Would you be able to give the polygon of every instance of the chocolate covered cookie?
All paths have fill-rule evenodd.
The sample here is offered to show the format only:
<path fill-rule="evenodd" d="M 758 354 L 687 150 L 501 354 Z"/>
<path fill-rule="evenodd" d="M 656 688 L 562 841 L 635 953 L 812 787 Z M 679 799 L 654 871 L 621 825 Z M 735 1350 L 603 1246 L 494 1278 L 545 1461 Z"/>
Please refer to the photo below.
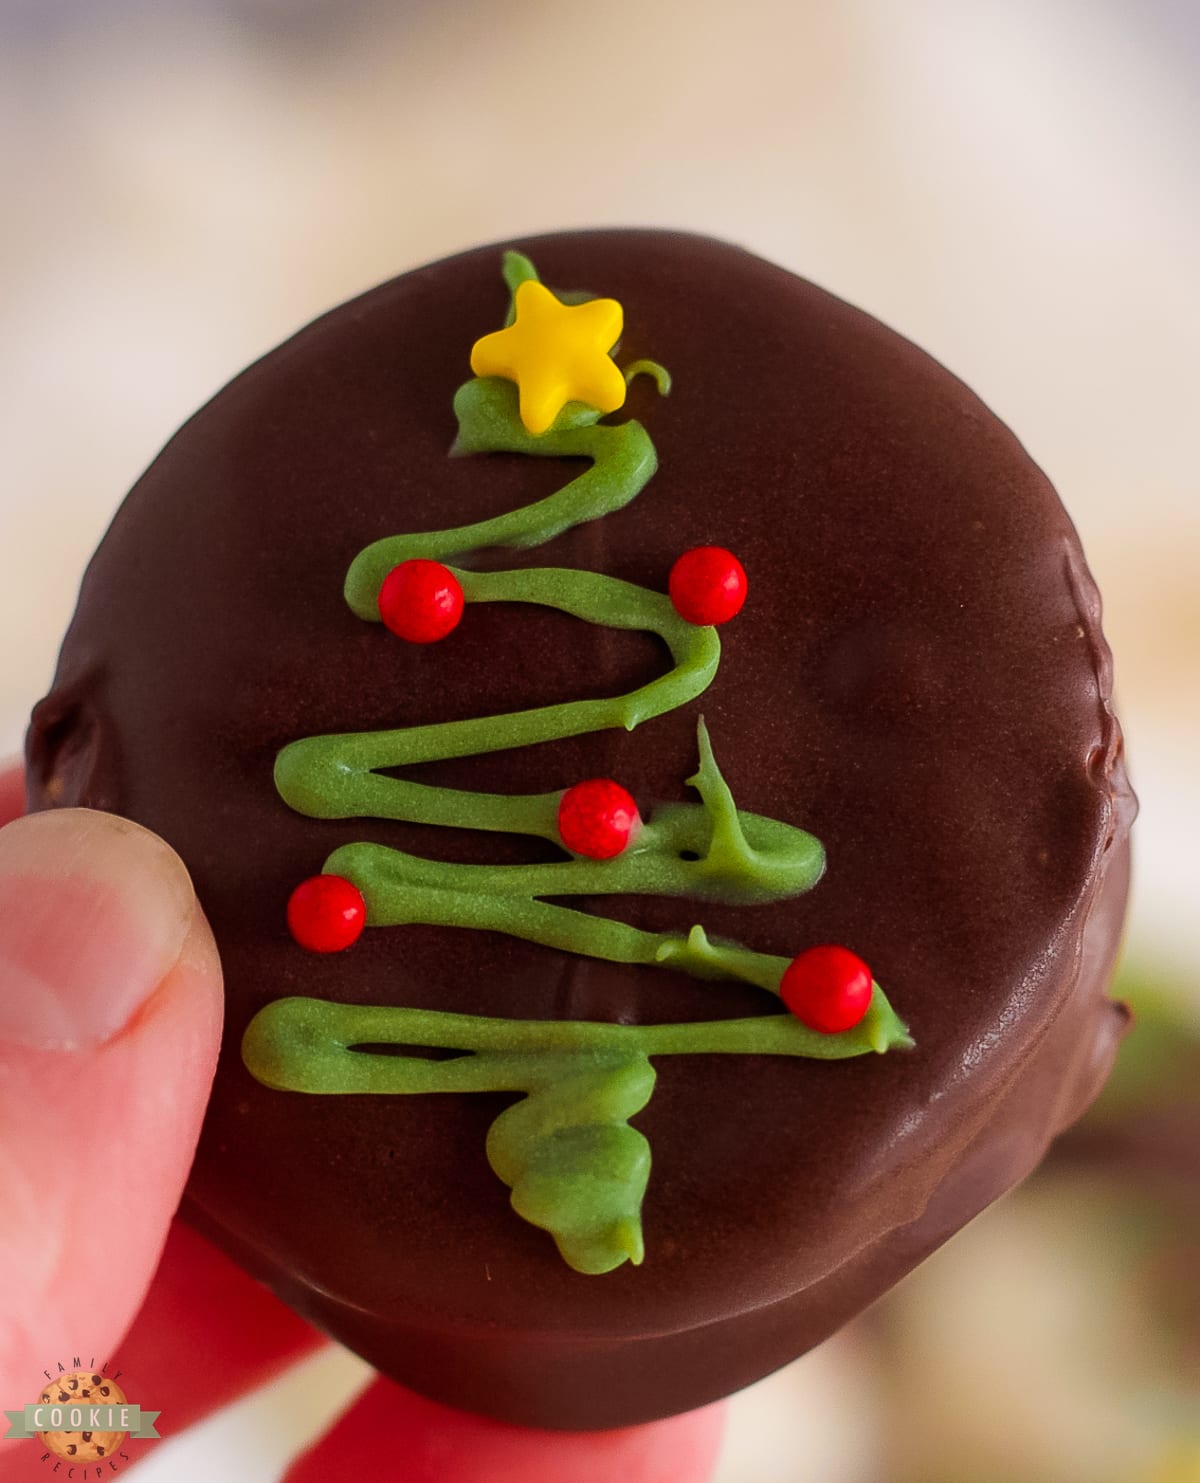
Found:
<path fill-rule="evenodd" d="M 163 834 L 188 864 L 221 949 L 228 984 L 225 1043 L 184 1213 L 299 1310 L 396 1379 L 450 1403 L 532 1425 L 602 1428 L 679 1412 L 739 1388 L 818 1343 L 1022 1176 L 1100 1089 L 1128 1016 L 1104 995 L 1124 908 L 1131 811 L 1096 593 L 1055 492 L 1007 430 L 956 379 L 889 329 L 775 266 L 702 237 L 636 231 L 569 234 L 472 252 L 395 280 L 325 316 L 236 379 L 178 433 L 129 496 L 90 566 L 51 693 L 37 708 L 29 738 L 30 804 L 112 808 Z"/>

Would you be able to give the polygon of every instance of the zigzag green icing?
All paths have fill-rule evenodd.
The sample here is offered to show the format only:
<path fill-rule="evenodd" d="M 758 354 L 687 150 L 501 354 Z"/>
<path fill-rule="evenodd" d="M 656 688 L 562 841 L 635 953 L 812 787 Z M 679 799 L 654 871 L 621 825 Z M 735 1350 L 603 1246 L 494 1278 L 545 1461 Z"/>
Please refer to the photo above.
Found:
<path fill-rule="evenodd" d="M 649 1057 L 673 1054 L 751 1054 L 840 1059 L 912 1044 L 878 985 L 866 1018 L 852 1029 L 833 1036 L 813 1031 L 787 1013 L 717 1021 L 633 1026 L 577 1021 L 522 1021 L 389 1006 L 346 1005 L 299 997 L 275 1000 L 257 1014 L 246 1031 L 241 1054 L 252 1073 L 269 1087 L 315 1094 L 517 1092 L 525 1095 L 493 1122 L 486 1149 L 493 1169 L 511 1189 L 516 1212 L 553 1235 L 564 1258 L 578 1271 L 597 1274 L 642 1257 L 640 1209 L 650 1167 L 649 1143 L 627 1121 L 648 1103 L 656 1079 Z M 374 1049 L 390 1045 L 461 1050 L 461 1056 L 442 1061 Z"/>
<path fill-rule="evenodd" d="M 250 1071 L 269 1086 L 311 1093 L 513 1091 L 524 1095 L 492 1125 L 487 1154 L 520 1215 L 553 1234 L 565 1259 L 580 1272 L 598 1273 L 643 1257 L 640 1209 L 650 1166 L 649 1145 L 627 1121 L 646 1105 L 654 1085 L 650 1055 L 692 1053 L 776 1054 L 838 1058 L 912 1044 L 878 984 L 867 1017 L 855 1030 L 827 1036 L 807 1029 L 790 1015 L 678 1025 L 613 1026 L 583 1022 L 531 1022 L 286 998 L 265 1006 L 247 1028 L 242 1054 Z M 482 572 L 452 565 L 487 547 L 528 548 L 626 505 L 638 495 L 657 468 L 654 447 L 639 422 L 601 427 L 595 409 L 568 403 L 549 432 L 535 437 L 521 424 L 515 387 L 508 381 L 475 378 L 456 393 L 457 455 L 500 451 L 590 460 L 590 467 L 554 494 L 487 522 L 377 541 L 355 558 L 345 581 L 346 602 L 364 620 L 379 621 L 378 590 L 392 567 L 416 556 L 450 564 L 468 603 L 522 602 L 554 607 L 584 621 L 657 634 L 674 661 L 668 673 L 625 695 L 539 707 L 503 715 L 398 729 L 304 738 L 282 749 L 274 769 L 278 792 L 292 808 L 316 818 L 372 817 L 535 836 L 558 843 L 557 812 L 562 790 L 517 797 L 434 787 L 383 774 L 418 763 L 493 752 L 615 727 L 628 730 L 693 700 L 711 684 L 721 656 L 716 630 L 684 622 L 665 595 L 597 573 L 560 568 Z M 577 858 L 529 866 L 471 866 L 434 861 L 363 841 L 331 853 L 323 870 L 353 880 L 367 901 L 369 927 L 421 923 L 505 932 L 564 951 L 620 962 L 682 970 L 699 979 L 736 979 L 775 993 L 789 960 L 709 938 L 699 924 L 686 933 L 651 933 L 542 898 L 635 894 L 759 904 L 795 897 L 815 885 L 825 866 L 820 841 L 790 824 L 737 809 L 699 720 L 700 769 L 691 780 L 702 801 L 658 807 L 625 853 L 603 862 Z M 383 1042 L 464 1049 L 449 1062 L 370 1051 Z M 534 269 L 519 253 L 505 256 L 505 277 L 512 292 Z M 652 373 L 664 394 L 670 381 L 660 366 L 642 360 L 624 374 Z"/>

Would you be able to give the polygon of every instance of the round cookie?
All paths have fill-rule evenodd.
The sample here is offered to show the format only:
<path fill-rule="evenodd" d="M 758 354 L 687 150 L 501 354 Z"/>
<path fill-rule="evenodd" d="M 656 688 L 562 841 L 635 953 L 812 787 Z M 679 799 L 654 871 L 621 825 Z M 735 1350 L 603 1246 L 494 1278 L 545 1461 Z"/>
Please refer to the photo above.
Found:
<path fill-rule="evenodd" d="M 225 1048 L 185 1205 L 185 1214 L 316 1322 L 390 1375 L 444 1401 L 523 1423 L 610 1427 L 688 1409 L 749 1383 L 827 1336 L 1034 1166 L 1049 1141 L 1099 1090 L 1127 1016 L 1103 996 L 1124 909 L 1130 805 L 1096 598 L 1075 535 L 1048 483 L 1012 437 L 959 381 L 883 326 L 790 274 L 719 242 L 648 231 L 561 235 L 518 244 L 565 306 L 614 299 L 624 309 L 615 365 L 671 372 L 670 394 L 637 375 L 619 411 L 543 430 L 514 421 L 518 388 L 489 362 L 458 398 L 482 338 L 501 332 L 509 298 L 491 247 L 416 271 L 324 317 L 242 375 L 177 434 L 124 504 L 87 575 L 51 692 L 29 734 L 30 804 L 111 807 L 163 834 L 191 868 L 228 975 Z M 520 551 L 467 541 L 461 622 L 435 643 L 408 643 L 370 620 L 391 547 L 401 535 L 494 520 L 552 498 L 593 456 L 572 439 L 589 428 L 620 433 L 623 448 L 646 434 L 654 471 L 626 501 Z M 709 680 L 628 729 L 605 713 L 603 725 L 487 751 L 503 723 L 397 773 L 411 753 L 373 753 L 355 776 L 348 816 L 318 818 L 371 735 L 592 702 L 695 676 L 713 655 L 707 629 L 670 617 L 671 567 L 686 549 L 718 546 L 735 554 L 749 578 L 745 607 L 722 629 Z M 653 846 L 678 847 L 663 895 L 621 884 L 645 858 L 633 852 L 602 863 L 568 858 L 532 804 L 506 833 L 481 804 L 451 822 L 390 817 L 391 783 L 542 799 L 599 777 L 618 781 L 636 800 Z M 782 966 L 806 949 L 844 945 L 879 982 L 852 1049 L 777 1052 L 779 968 L 754 979 L 740 945 Z M 612 1156 L 606 1253 L 528 1198 L 522 1220 L 510 1207 L 509 1183 L 619 1080 L 625 1102 L 567 1136 L 590 1199 Z M 331 853 L 364 885 L 368 926 L 344 953 L 307 953 L 287 932 L 294 887 L 328 866 Z M 559 1049 L 529 1048 L 513 1021 L 603 1027 L 584 1046 L 577 1027 L 561 1043 L 605 1063 L 585 1093 L 554 1063 L 555 1096 L 570 1083 L 571 1116 L 498 1138 L 509 1109 L 539 1106 L 530 1090 Z M 791 885 L 699 884 L 728 786 L 751 854 L 793 852 Z M 464 924 L 452 866 L 534 869 L 545 891 L 517 893 Z M 541 907 L 635 928 L 635 943 L 683 944 L 652 964 L 593 955 L 595 931 Z M 584 620 L 544 600 L 592 601 L 588 572 L 652 595 L 634 598 L 636 622 Z M 507 1062 L 446 1041 L 447 1014 L 505 1022 Z M 262 1052 L 277 1002 L 318 1001 Z M 686 783 L 696 775 L 699 714 L 712 745 L 702 803 Z M 756 1024 L 676 1048 L 698 1025 Z M 391 880 L 394 850 L 434 872 Z M 738 976 L 702 974 L 705 951 Z"/>

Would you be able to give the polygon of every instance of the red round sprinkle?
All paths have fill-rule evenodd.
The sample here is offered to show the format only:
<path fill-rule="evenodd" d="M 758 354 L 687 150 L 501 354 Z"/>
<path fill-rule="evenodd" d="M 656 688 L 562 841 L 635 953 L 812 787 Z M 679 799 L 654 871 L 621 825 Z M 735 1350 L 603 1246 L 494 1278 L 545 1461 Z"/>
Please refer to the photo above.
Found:
<path fill-rule="evenodd" d="M 462 616 L 464 598 L 460 583 L 448 568 L 431 560 L 415 558 L 401 563 L 391 570 L 379 589 L 378 606 L 381 618 L 391 632 L 412 643 L 429 643 L 442 639 L 456 627 Z"/>
<path fill-rule="evenodd" d="M 358 939 L 365 925 L 366 907 L 362 894 L 352 882 L 340 876 L 323 874 L 309 878 L 296 887 L 289 900 L 287 914 L 289 929 L 299 945 L 312 952 L 329 953 L 347 949 Z"/>
<path fill-rule="evenodd" d="M 744 568 L 732 553 L 720 547 L 704 546 L 692 549 L 679 556 L 669 576 L 669 595 L 675 609 L 687 622 L 698 625 L 720 625 L 735 617 L 745 602 L 748 585 Z"/>
<path fill-rule="evenodd" d="M 870 1005 L 873 989 L 871 970 L 861 959 L 844 947 L 833 945 L 820 945 L 812 948 L 794 958 L 784 973 L 780 985 L 781 998 L 789 1010 L 809 1028 L 825 1033 L 836 1033 L 852 1028 L 864 1018 Z"/>
<path fill-rule="evenodd" d="M 611 779 L 598 778 L 580 782 L 567 789 L 559 803 L 558 828 L 563 843 L 572 853 L 596 860 L 605 860 L 620 854 L 635 836 L 641 821 L 635 800 L 627 790 Z"/>

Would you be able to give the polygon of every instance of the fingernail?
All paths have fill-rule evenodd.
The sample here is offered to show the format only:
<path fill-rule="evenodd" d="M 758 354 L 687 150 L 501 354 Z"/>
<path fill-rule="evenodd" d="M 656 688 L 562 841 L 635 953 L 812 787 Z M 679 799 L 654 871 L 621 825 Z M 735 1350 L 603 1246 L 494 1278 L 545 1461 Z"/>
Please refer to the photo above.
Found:
<path fill-rule="evenodd" d="M 0 1044 L 78 1050 L 101 1044 L 122 1029 L 177 962 L 196 907 L 190 879 L 179 857 L 156 836 L 128 820 L 87 810 L 63 809 L 27 816 L 0 829 Z"/>

